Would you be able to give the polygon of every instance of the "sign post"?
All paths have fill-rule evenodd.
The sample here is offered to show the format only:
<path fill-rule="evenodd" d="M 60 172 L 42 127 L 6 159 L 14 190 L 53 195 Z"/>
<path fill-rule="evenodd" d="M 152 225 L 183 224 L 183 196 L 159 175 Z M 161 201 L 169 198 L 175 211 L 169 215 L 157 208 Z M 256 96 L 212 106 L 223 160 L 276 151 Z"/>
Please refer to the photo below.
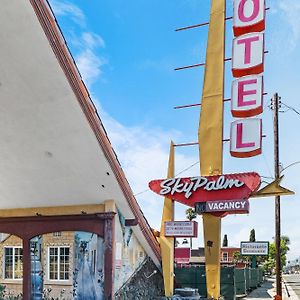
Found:
<path fill-rule="evenodd" d="M 172 221 L 174 220 L 174 202 L 171 197 L 166 196 L 164 199 L 163 213 L 162 216 L 160 234 L 158 240 L 160 244 L 162 260 L 162 266 L 164 283 L 165 295 L 168 297 L 173 295 L 174 287 L 174 237 L 165 236 L 164 231 L 165 233 L 165 222 Z M 174 177 L 174 147 L 173 142 L 171 142 L 170 149 L 168 168 L 168 172 L 167 177 L 170 178 Z"/>
<path fill-rule="evenodd" d="M 225 34 L 225 15 L 226 7 L 225 0 L 211 0 L 211 8 L 207 48 L 204 80 L 201 105 L 201 112 L 198 132 L 200 167 L 200 173 L 202 176 L 219 175 L 223 174 L 223 110 L 224 88 L 224 64 Z M 221 236 L 221 217 L 210 213 L 203 213 L 203 220 L 206 276 L 207 288 L 207 298 L 219 299 L 220 295 L 220 258 Z"/>

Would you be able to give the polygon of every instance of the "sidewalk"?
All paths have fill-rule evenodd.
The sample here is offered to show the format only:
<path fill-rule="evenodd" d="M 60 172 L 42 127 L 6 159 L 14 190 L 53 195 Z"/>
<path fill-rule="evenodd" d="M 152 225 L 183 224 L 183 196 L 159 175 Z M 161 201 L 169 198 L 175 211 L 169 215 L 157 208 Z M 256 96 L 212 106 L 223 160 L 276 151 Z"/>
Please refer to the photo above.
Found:
<path fill-rule="evenodd" d="M 267 278 L 267 282 L 266 280 L 260 287 L 253 291 L 248 295 L 244 298 L 240 298 L 240 299 L 247 300 L 247 299 L 251 300 L 255 300 L 262 299 L 267 300 L 274 299 L 275 293 L 276 295 L 275 288 L 275 279 L 273 278 Z M 289 293 L 289 297 L 283 284 L 283 290 L 282 292 L 283 296 L 283 300 L 300 300 L 290 286 L 287 286 L 288 291 Z"/>

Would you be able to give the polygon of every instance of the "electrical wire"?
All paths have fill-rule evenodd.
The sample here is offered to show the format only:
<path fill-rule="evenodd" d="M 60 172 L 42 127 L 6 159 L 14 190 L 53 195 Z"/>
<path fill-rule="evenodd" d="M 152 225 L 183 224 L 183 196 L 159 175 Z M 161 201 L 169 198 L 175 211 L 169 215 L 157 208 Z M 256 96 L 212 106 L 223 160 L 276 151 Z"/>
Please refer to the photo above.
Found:
<path fill-rule="evenodd" d="M 185 169 L 176 174 L 175 177 L 176 177 L 186 171 L 190 169 L 196 165 L 199 164 L 199 161 L 198 161 L 194 163 Z"/>
<path fill-rule="evenodd" d="M 262 152 L 262 155 L 264 159 L 265 164 L 267 168 L 267 170 L 269 174 L 271 177 L 269 178 L 272 178 L 272 173 L 270 167 L 266 158 L 265 154 Z"/>
<path fill-rule="evenodd" d="M 289 111 L 290 110 L 291 110 L 297 114 L 300 115 L 300 114 L 299 110 L 282 102 L 280 103 L 285 106 L 287 108 L 288 108 L 285 112 Z"/>
<path fill-rule="evenodd" d="M 199 164 L 199 161 L 198 161 L 194 163 L 188 167 L 182 170 L 178 173 L 174 176 L 176 177 L 186 171 L 190 169 L 196 165 Z M 145 193 L 151 190 L 149 188 L 145 190 L 137 193 L 133 195 L 135 196 L 135 197 Z"/>

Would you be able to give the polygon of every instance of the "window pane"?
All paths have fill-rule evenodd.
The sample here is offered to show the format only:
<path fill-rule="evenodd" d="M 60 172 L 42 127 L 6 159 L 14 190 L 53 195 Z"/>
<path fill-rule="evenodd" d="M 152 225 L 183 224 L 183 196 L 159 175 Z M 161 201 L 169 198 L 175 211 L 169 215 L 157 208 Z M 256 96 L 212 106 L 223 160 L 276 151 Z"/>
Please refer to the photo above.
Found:
<path fill-rule="evenodd" d="M 68 280 L 69 278 L 69 248 L 65 247 L 61 247 L 60 250 L 60 280 Z"/>
<path fill-rule="evenodd" d="M 5 248 L 4 255 L 5 255 L 4 260 L 5 261 L 4 268 L 4 278 L 7 279 L 18 279 L 22 278 L 23 274 L 23 249 L 21 248 L 7 247 L 9 248 Z"/>
<path fill-rule="evenodd" d="M 49 279 L 52 280 L 68 280 L 69 278 L 69 248 L 67 247 L 50 247 L 49 250 Z"/>
<path fill-rule="evenodd" d="M 5 278 L 8 279 L 13 279 L 13 248 L 5 248 Z"/>
<path fill-rule="evenodd" d="M 53 247 L 49 248 L 49 279 L 52 280 L 58 280 L 58 257 L 57 252 L 58 254 L 58 250 L 56 247 Z"/>
<path fill-rule="evenodd" d="M 23 272 L 23 249 L 19 248 L 15 248 L 15 255 L 14 259 L 15 263 L 14 269 L 15 273 L 15 279 L 17 279 L 22 278 Z"/>

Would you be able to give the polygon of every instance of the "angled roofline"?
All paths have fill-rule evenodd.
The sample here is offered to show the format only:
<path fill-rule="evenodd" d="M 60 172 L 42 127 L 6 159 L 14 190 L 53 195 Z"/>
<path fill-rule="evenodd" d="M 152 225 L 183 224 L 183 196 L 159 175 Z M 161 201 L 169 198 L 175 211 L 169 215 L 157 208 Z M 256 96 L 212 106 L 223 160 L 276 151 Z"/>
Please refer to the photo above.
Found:
<path fill-rule="evenodd" d="M 97 110 L 83 81 L 65 40 L 52 10 L 47 0 L 29 0 L 43 29 L 51 47 L 68 81 L 92 129 L 105 156 L 113 170 L 122 191 L 137 221 L 141 231 L 158 260 L 161 261 L 160 248 L 155 236 L 154 235 L 149 224 L 143 214 L 135 198 L 119 162 L 116 154 L 110 142 L 104 127 L 98 114 Z"/>

